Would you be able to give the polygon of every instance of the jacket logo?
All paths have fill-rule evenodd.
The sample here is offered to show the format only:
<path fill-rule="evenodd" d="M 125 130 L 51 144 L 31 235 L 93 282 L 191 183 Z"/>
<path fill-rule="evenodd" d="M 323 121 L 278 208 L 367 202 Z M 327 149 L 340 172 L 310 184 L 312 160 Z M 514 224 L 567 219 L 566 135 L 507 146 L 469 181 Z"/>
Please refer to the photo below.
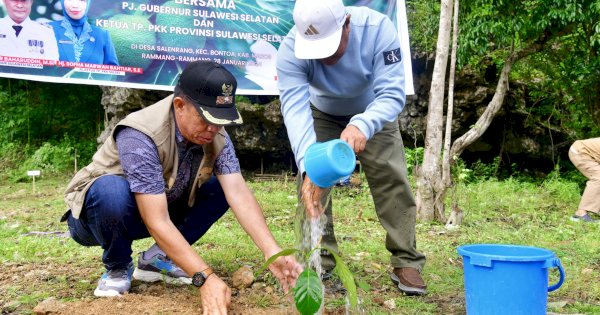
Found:
<path fill-rule="evenodd" d="M 306 30 L 304 33 L 306 35 L 318 35 L 319 33 L 317 29 L 311 24 Z"/>
<path fill-rule="evenodd" d="M 401 55 L 400 48 L 399 48 L 388 51 L 384 52 L 383 51 L 383 56 L 385 65 L 388 65 L 396 63 L 401 61 Z"/>

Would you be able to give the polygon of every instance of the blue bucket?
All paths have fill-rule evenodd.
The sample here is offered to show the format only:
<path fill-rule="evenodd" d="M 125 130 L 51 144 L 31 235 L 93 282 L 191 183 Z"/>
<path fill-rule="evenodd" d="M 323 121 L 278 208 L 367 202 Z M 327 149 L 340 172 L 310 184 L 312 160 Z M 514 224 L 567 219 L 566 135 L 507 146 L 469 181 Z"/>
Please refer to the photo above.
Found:
<path fill-rule="evenodd" d="M 356 165 L 356 157 L 350 145 L 344 141 L 339 139 L 336 139 L 325 142 L 318 142 L 310 145 L 305 154 L 304 160 L 306 172 L 311 181 L 320 187 L 327 188 L 332 186 L 341 179 L 352 174 Z"/>
<path fill-rule="evenodd" d="M 558 289 L 564 281 L 564 270 L 559 260 L 552 251 L 540 248 L 525 246 L 490 244 L 476 244 L 470 245 L 458 246 L 458 252 L 463 258 L 466 305 L 467 313 L 472 315 L 485 314 L 521 314 L 525 315 L 546 314 L 548 292 Z M 557 267 L 560 273 L 560 278 L 558 282 L 548 288 L 548 268 Z"/>

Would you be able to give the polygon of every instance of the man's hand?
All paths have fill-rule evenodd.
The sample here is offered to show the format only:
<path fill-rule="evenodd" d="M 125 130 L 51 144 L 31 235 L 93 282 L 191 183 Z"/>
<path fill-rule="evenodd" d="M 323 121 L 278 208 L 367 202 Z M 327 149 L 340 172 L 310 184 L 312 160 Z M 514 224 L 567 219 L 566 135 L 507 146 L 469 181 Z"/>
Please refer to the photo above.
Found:
<path fill-rule="evenodd" d="M 367 140 L 365 135 L 354 125 L 349 125 L 341 132 L 340 139 L 345 141 L 352 147 L 353 151 L 357 154 L 361 153 L 365 148 Z"/>
<path fill-rule="evenodd" d="M 321 203 L 321 198 L 323 195 L 325 190 L 317 186 L 312 182 L 308 176 L 305 176 L 301 190 L 301 198 L 304 205 L 306 213 L 309 218 L 316 218 L 320 216 L 324 211 L 323 205 Z"/>
<path fill-rule="evenodd" d="M 226 315 L 229 306 L 231 302 L 231 289 L 215 274 L 211 274 L 206 280 L 203 286 L 199 289 L 202 303 L 203 315 Z"/>
<path fill-rule="evenodd" d="M 282 287 L 283 291 L 287 294 L 290 287 L 294 287 L 299 274 L 302 272 L 302 268 L 300 264 L 296 261 L 294 257 L 290 256 L 283 256 L 277 258 L 274 262 L 269 265 L 269 269 L 273 274 L 279 281 Z"/>

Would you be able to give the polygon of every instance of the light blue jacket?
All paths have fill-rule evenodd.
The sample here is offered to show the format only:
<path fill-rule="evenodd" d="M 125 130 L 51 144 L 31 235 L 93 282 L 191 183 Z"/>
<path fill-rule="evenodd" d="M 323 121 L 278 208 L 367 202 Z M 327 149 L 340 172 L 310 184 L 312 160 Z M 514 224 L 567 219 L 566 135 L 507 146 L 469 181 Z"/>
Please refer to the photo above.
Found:
<path fill-rule="evenodd" d="M 310 103 L 323 112 L 339 116 L 352 116 L 349 123 L 355 126 L 369 139 L 383 128 L 384 124 L 396 120 L 405 104 L 403 57 L 401 53 L 398 32 L 388 17 L 366 7 L 346 7 L 348 13 L 351 14 L 348 46 L 343 56 L 335 65 L 327 66 L 316 60 L 303 60 L 295 58 L 294 51 L 296 27 L 292 28 L 280 46 L 277 57 L 278 88 L 280 92 L 281 108 L 291 145 L 299 171 L 304 172 L 304 155 L 306 150 L 316 139 L 310 107 Z"/>
<path fill-rule="evenodd" d="M 118 65 L 118 59 L 111 39 L 108 31 L 99 28 L 86 22 L 83 30 L 79 38 L 81 39 L 86 38 L 83 42 L 83 47 L 78 61 L 75 55 L 75 44 L 73 40 L 67 36 L 68 29 L 61 23 L 68 23 L 68 20 L 62 20 L 49 23 L 53 28 L 57 41 L 59 52 L 59 60 L 65 61 L 91 63 L 95 64 Z"/>

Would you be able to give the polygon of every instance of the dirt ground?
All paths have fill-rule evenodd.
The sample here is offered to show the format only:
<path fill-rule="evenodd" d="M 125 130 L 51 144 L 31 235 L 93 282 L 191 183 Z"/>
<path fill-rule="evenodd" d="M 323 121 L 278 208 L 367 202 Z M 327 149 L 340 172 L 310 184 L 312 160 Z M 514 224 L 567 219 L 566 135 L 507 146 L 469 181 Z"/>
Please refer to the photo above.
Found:
<path fill-rule="evenodd" d="M 95 298 L 92 293 L 99 275 L 97 270 L 74 264 L 64 265 L 39 263 L 25 265 L 11 263 L 3 265 L 0 275 L 0 314 L 66 314 L 71 315 L 88 314 L 119 315 L 126 314 L 202 314 L 202 309 L 197 289 L 192 286 L 179 286 L 162 283 L 148 284 L 134 280 L 129 294 L 115 298 Z M 251 287 L 242 289 L 232 289 L 232 303 L 228 314 L 296 314 L 291 294 L 285 295 L 273 287 L 256 281 Z M 326 310 L 325 314 L 344 314 L 344 309 Z M 223 279 L 231 285 L 230 278 Z M 39 294 L 45 292 L 44 296 Z"/>
<path fill-rule="evenodd" d="M 92 295 L 100 274 L 98 269 L 75 263 L 67 264 L 46 263 L 26 264 L 11 263 L 5 264 L 0 269 L 0 314 L 54 314 L 79 315 L 100 314 L 104 315 L 141 314 L 147 315 L 162 314 L 202 314 L 200 299 L 196 288 L 192 286 L 179 286 L 162 283 L 149 284 L 134 280 L 130 292 L 122 297 L 110 298 L 97 298 Z M 268 285 L 257 279 L 251 287 L 242 289 L 232 289 L 232 303 L 229 309 L 229 314 L 236 315 L 248 314 L 257 315 L 272 315 L 297 314 L 291 294 L 285 295 L 273 286 Z M 430 296 L 425 298 L 426 302 L 438 304 L 442 314 L 464 314 L 464 299 L 460 293 L 455 296 L 443 298 Z M 327 305 L 323 315 L 337 315 L 346 314 L 346 307 L 338 305 Z M 339 294 L 332 295 L 326 292 L 325 301 L 343 297 Z M 407 314 L 399 309 L 382 311 L 391 314 Z M 376 298 L 374 302 L 383 305 L 386 301 Z M 224 281 L 231 285 L 231 279 L 223 277 Z M 383 297 L 386 292 L 381 292 Z"/>

